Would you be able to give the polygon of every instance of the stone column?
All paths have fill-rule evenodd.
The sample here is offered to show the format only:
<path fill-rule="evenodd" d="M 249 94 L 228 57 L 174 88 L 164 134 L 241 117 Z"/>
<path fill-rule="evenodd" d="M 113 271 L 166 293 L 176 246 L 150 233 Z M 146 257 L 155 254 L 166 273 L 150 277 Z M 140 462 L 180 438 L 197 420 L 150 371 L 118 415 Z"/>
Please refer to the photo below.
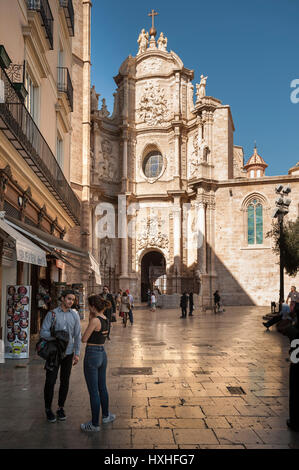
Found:
<path fill-rule="evenodd" d="M 180 177 L 180 130 L 179 126 L 175 126 L 174 131 L 175 136 L 173 137 L 175 138 L 174 143 L 175 148 L 174 151 L 174 172 L 173 177 L 179 179 Z"/>
<path fill-rule="evenodd" d="M 123 136 L 123 153 L 122 172 L 122 192 L 125 193 L 127 192 L 128 169 L 128 135 L 127 131 L 124 131 Z"/>
<path fill-rule="evenodd" d="M 182 214 L 181 205 L 180 200 L 181 200 L 180 196 L 174 196 L 173 211 L 173 251 L 174 269 L 173 288 L 173 292 L 177 292 L 177 293 L 181 292 L 181 276 L 182 254 Z"/>
<path fill-rule="evenodd" d="M 119 195 L 118 202 L 118 236 L 121 240 L 121 266 L 120 264 L 121 271 L 119 280 L 121 289 L 129 289 L 128 266 L 128 237 L 127 216 L 126 212 L 127 208 L 127 204 L 126 195 L 122 194 L 123 195 Z"/>
<path fill-rule="evenodd" d="M 197 218 L 198 222 L 197 228 L 198 232 L 198 239 L 199 243 L 198 250 L 198 268 L 202 274 L 206 274 L 206 206 L 204 202 L 198 200 L 197 205 L 197 210 L 198 214 Z"/>

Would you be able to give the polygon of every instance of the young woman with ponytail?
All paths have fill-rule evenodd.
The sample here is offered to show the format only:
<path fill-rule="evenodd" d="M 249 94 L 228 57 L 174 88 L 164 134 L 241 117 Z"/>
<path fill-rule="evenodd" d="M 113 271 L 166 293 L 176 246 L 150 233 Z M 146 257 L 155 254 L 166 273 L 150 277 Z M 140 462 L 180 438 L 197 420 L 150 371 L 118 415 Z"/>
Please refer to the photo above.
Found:
<path fill-rule="evenodd" d="M 99 422 L 100 408 L 102 408 L 102 423 L 105 424 L 114 421 L 115 415 L 109 413 L 109 398 L 106 383 L 107 355 L 104 348 L 104 344 L 109 332 L 109 321 L 104 314 L 105 310 L 111 308 L 111 303 L 98 295 L 91 295 L 88 299 L 90 313 L 88 326 L 82 338 L 82 343 L 87 343 L 85 352 L 84 365 L 84 374 L 90 397 L 90 401 L 92 416 L 92 421 L 81 425 L 81 430 L 89 432 L 96 432 L 100 430 Z"/>

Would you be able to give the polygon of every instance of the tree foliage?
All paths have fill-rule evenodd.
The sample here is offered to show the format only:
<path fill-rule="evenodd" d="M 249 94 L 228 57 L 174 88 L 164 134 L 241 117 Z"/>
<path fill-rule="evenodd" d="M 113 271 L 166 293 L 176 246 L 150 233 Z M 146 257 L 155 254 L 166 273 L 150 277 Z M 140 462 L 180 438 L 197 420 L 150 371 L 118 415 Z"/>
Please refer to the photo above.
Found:
<path fill-rule="evenodd" d="M 281 238 L 280 235 L 280 228 L 278 220 L 272 224 L 272 230 L 268 232 L 267 237 L 273 237 L 274 243 L 273 250 L 275 254 L 279 255 L 281 249 L 282 249 L 283 259 L 285 269 L 287 274 L 294 277 L 298 273 L 299 269 L 299 216 L 295 222 L 289 221 L 283 225 L 283 233 Z"/>

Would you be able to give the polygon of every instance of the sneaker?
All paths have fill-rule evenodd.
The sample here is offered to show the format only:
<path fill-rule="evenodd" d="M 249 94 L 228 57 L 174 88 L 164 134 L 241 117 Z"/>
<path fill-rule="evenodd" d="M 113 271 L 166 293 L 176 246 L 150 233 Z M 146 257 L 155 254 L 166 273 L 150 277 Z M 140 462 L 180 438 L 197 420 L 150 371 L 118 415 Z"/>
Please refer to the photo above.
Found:
<path fill-rule="evenodd" d="M 107 417 L 103 417 L 102 420 L 103 424 L 106 424 L 112 422 L 116 419 L 116 415 L 108 413 L 110 414 Z"/>
<path fill-rule="evenodd" d="M 64 421 L 66 420 L 66 416 L 63 408 L 61 407 L 57 410 L 56 414 L 59 421 Z"/>
<path fill-rule="evenodd" d="M 46 409 L 46 414 L 48 422 L 52 423 L 56 422 L 56 418 L 54 414 L 51 409 Z"/>
<path fill-rule="evenodd" d="M 86 422 L 88 423 L 81 424 L 80 427 L 82 431 L 89 432 L 98 432 L 100 431 L 100 427 L 99 426 L 95 426 L 91 423 L 93 422 Z"/>

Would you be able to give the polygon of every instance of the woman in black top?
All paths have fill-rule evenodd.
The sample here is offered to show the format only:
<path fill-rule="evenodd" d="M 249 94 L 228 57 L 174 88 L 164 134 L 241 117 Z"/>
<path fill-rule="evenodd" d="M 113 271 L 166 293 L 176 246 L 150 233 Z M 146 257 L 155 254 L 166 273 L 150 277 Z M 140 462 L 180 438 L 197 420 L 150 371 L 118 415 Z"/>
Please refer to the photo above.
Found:
<path fill-rule="evenodd" d="M 111 308 L 111 303 L 96 295 L 92 295 L 88 300 L 90 314 L 88 326 L 82 338 L 82 342 L 87 344 L 85 352 L 84 365 L 84 374 L 90 396 L 90 400 L 92 416 L 92 421 L 80 425 L 83 431 L 95 432 L 100 430 L 99 422 L 100 408 L 102 408 L 102 423 L 105 424 L 114 421 L 115 415 L 109 413 L 109 398 L 106 383 L 107 356 L 103 345 L 108 335 L 109 327 L 109 321 L 104 314 L 105 309 Z"/>

